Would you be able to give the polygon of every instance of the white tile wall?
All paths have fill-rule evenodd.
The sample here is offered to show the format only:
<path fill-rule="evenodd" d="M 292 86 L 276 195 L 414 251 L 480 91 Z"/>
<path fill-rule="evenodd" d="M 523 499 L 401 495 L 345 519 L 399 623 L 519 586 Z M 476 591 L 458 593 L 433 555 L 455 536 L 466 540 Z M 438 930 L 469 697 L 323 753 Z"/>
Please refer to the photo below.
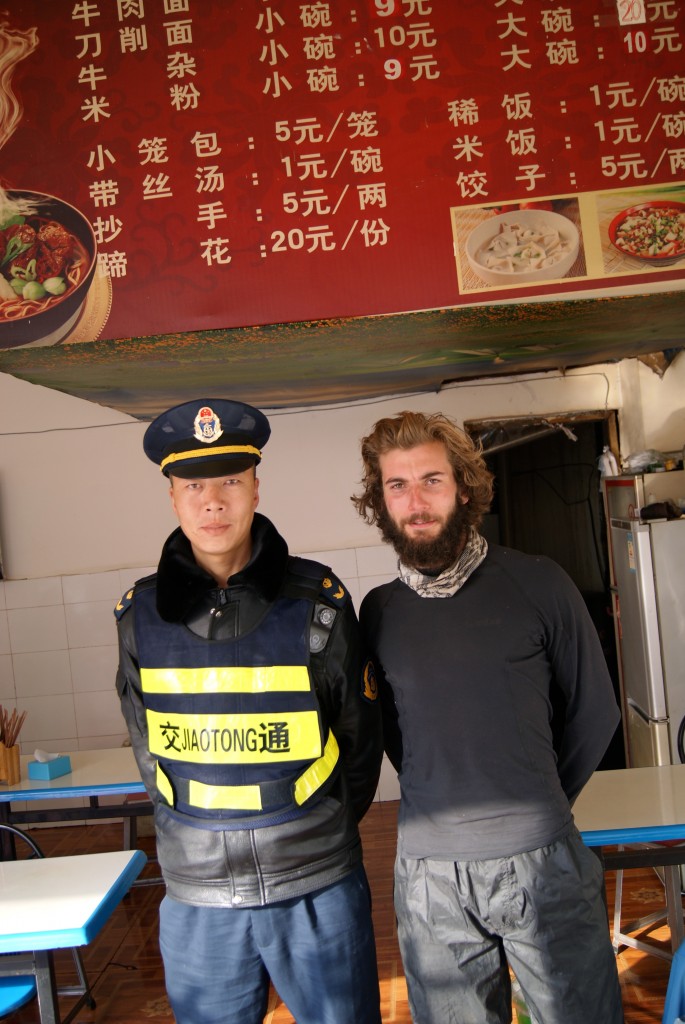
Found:
<path fill-rule="evenodd" d="M 37 697 L 72 693 L 72 682 L 70 661 L 68 649 L 49 651 L 17 653 L 12 658 L 16 690 L 18 694 Z"/>
<path fill-rule="evenodd" d="M 7 613 L 4 609 L 0 609 L 0 654 L 10 654 L 9 631 Z"/>
<path fill-rule="evenodd" d="M 75 707 L 73 693 L 37 697 L 33 696 L 17 695 L 17 708 L 28 712 L 20 736 L 21 745 L 24 752 L 32 752 L 37 744 L 47 750 L 46 744 L 58 741 L 62 748 L 66 747 L 66 739 L 77 736 Z"/>
<path fill-rule="evenodd" d="M 11 654 L 0 654 L 0 701 L 5 707 L 12 708 L 15 706 L 15 692 L 12 659 Z"/>
<path fill-rule="evenodd" d="M 60 577 L 25 580 L 5 580 L 5 599 L 7 608 L 20 609 L 26 608 L 31 609 L 39 607 L 61 605 L 63 600 L 61 581 Z"/>
<path fill-rule="evenodd" d="M 119 746 L 128 736 L 114 687 L 118 655 L 113 606 L 134 581 L 154 571 L 152 567 L 31 580 L 0 581 L 0 704 L 28 712 L 20 738 L 23 753 L 32 753 L 37 746 L 52 752 Z M 301 553 L 329 565 L 349 589 L 356 608 L 370 588 L 396 577 L 396 561 L 393 552 L 385 544 L 372 547 Z M 377 798 L 387 800 L 399 798 L 399 788 L 393 767 L 384 760 Z"/>
<path fill-rule="evenodd" d="M 119 570 L 94 574 L 67 576 L 62 578 L 62 588 L 65 604 L 78 604 L 82 602 L 104 601 L 109 603 L 110 611 L 121 595 L 121 584 Z"/>
<path fill-rule="evenodd" d="M 115 643 L 93 647 L 71 648 L 69 652 L 72 678 L 74 692 L 105 690 L 111 689 L 118 663 L 118 649 Z"/>
<path fill-rule="evenodd" d="M 70 648 L 92 647 L 116 643 L 116 629 L 113 611 L 115 604 L 121 595 L 117 594 L 116 598 L 71 604 L 65 604 L 65 611 L 67 631 Z"/>
<path fill-rule="evenodd" d="M 23 606 L 17 609 L 9 608 L 7 613 L 10 639 L 10 649 L 13 654 L 26 652 L 64 650 L 68 648 L 65 612 L 62 603 L 49 607 L 37 606 L 32 608 Z"/>
<path fill-rule="evenodd" d="M 395 577 L 397 567 L 397 557 L 394 551 L 389 545 L 382 544 L 369 547 L 356 549 L 357 557 L 358 573 L 360 577 L 390 574 Z"/>
<path fill-rule="evenodd" d="M 0 702 L 28 712 L 20 737 L 23 753 L 32 753 L 37 746 L 53 752 L 74 749 L 121 745 L 127 734 L 114 687 L 117 658 L 117 641 L 113 608 L 123 590 L 120 570 L 108 572 L 34 580 L 2 581 L 0 615 Z M 141 574 L 135 570 L 125 570 L 127 582 Z"/>
<path fill-rule="evenodd" d="M 156 571 L 156 566 L 139 569 L 119 569 L 119 590 L 117 596 L 117 600 L 138 580 L 150 575 Z"/>
<path fill-rule="evenodd" d="M 81 736 L 87 736 L 108 735 L 112 733 L 111 725 L 121 714 L 119 700 L 114 685 L 114 677 L 108 690 L 80 692 L 74 700 L 76 714 L 77 734 Z"/>
<path fill-rule="evenodd" d="M 335 551 L 322 551 L 308 552 L 301 556 L 319 561 L 326 565 L 330 566 L 333 571 L 343 582 L 347 582 L 357 576 L 357 562 L 355 549 L 342 549 Z"/>

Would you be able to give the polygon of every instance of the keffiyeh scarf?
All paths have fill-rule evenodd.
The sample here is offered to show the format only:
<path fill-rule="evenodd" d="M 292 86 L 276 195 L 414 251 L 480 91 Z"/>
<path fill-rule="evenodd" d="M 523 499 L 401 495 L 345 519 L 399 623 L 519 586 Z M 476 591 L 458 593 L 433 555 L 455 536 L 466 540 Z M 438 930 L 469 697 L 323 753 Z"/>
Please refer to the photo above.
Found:
<path fill-rule="evenodd" d="M 425 575 L 415 569 L 409 568 L 399 561 L 398 568 L 400 579 L 421 597 L 432 598 L 445 598 L 453 596 L 482 562 L 486 556 L 488 548 L 487 541 L 472 527 L 467 541 L 462 551 L 454 564 L 435 577 Z"/>

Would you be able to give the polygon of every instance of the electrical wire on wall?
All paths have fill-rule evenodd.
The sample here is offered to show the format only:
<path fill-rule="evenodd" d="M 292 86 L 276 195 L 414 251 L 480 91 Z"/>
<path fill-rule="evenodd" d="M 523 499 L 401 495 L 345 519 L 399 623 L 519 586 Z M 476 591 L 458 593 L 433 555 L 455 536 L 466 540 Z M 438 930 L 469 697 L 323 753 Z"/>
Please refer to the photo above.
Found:
<path fill-rule="evenodd" d="M 260 408 L 270 419 L 286 416 L 331 412 L 347 409 L 363 408 L 395 401 L 407 402 L 411 400 L 458 389 L 510 387 L 530 383 L 541 383 L 563 380 L 567 382 L 591 377 L 603 379 L 606 387 L 603 407 L 605 412 L 609 411 L 608 401 L 611 388 L 611 384 L 605 372 L 547 373 L 502 378 L 466 379 L 461 381 L 445 380 L 435 389 L 410 392 L 403 392 L 346 402 L 288 408 L 271 409 L 266 406 Z M 34 430 L 24 428 L 14 431 L 0 431 L 0 437 L 23 436 L 67 432 L 92 431 L 98 429 L 110 429 L 116 427 L 138 427 L 152 420 L 155 414 L 148 417 L 108 423 L 69 427 L 59 427 L 41 428 Z"/>

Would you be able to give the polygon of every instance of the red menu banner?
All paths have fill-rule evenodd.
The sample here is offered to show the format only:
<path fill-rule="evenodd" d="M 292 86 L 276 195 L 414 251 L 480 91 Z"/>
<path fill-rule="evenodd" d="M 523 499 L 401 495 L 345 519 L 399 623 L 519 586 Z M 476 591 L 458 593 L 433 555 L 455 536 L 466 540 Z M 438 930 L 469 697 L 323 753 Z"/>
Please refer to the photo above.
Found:
<path fill-rule="evenodd" d="M 82 241 L 84 270 L 94 260 L 83 303 L 35 337 L 4 319 L 0 290 L 0 348 L 55 341 L 144 337 L 180 332 L 447 308 L 484 301 L 621 288 L 658 280 L 664 291 L 685 272 L 685 9 L 675 0 L 586 0 L 564 6 L 537 0 L 330 0 L 326 2 L 190 0 L 16 0 L 0 18 L 0 211 L 0 273 L 22 302 L 25 292 L 56 308 L 73 286 L 66 268 L 43 279 L 7 226 L 19 198 L 48 196 L 48 218 Z M 80 237 L 79 217 L 89 226 Z"/>

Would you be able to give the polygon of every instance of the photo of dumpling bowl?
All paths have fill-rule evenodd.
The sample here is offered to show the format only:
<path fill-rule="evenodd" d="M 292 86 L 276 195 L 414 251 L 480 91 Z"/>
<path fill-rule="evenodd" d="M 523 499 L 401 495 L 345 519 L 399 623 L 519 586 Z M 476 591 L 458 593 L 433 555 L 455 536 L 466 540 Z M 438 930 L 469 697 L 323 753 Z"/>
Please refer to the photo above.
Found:
<path fill-rule="evenodd" d="M 572 267 L 578 255 L 580 242 L 578 229 L 570 219 L 556 212 L 538 209 L 512 209 L 511 211 L 493 216 L 472 230 L 466 239 L 465 250 L 470 268 L 486 283 L 496 285 L 512 285 L 541 282 L 563 278 Z"/>

